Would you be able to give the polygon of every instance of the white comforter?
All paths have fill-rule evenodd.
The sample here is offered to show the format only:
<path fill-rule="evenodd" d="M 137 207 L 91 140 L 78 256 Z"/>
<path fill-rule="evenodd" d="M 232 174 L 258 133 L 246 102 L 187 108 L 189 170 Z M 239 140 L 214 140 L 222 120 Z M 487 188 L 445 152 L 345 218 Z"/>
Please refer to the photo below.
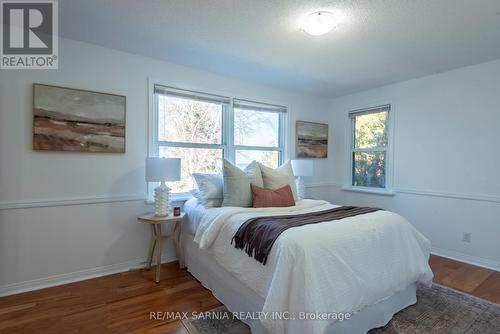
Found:
<path fill-rule="evenodd" d="M 391 212 L 381 211 L 330 222 L 307 225 L 290 229 L 281 234 L 273 246 L 265 266 L 231 244 L 231 239 L 241 224 L 251 217 L 318 211 L 336 207 L 328 202 L 315 200 L 301 200 L 294 207 L 257 209 L 226 207 L 207 210 L 207 214 L 200 223 L 195 238 L 200 247 L 212 253 L 219 264 L 265 299 L 263 312 L 288 312 L 292 316 L 296 316 L 301 312 L 354 312 L 385 299 L 415 282 L 430 283 L 433 275 L 428 264 L 431 243 L 401 216 Z M 270 333 L 323 333 L 333 320 L 308 320 L 296 321 L 274 320 L 268 317 L 260 320 Z"/>

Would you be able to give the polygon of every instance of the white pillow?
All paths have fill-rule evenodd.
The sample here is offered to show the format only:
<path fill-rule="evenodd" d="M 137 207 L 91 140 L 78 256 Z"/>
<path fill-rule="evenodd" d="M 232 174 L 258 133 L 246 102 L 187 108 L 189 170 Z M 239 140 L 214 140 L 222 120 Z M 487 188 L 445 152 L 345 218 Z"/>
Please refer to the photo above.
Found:
<path fill-rule="evenodd" d="M 223 199 L 223 180 L 222 175 L 218 174 L 193 173 L 192 175 L 196 182 L 198 187 L 197 193 L 191 193 L 196 197 L 200 203 L 206 207 L 220 207 L 222 203 Z"/>
<path fill-rule="evenodd" d="M 259 165 L 256 161 L 251 162 L 244 170 L 242 170 L 232 164 L 228 161 L 224 159 L 223 168 L 223 201 L 222 206 L 252 207 L 253 202 L 250 184 L 253 184 L 259 187 L 263 187 L 263 182 L 261 172 Z"/>
<path fill-rule="evenodd" d="M 203 199 L 198 190 L 199 189 L 194 189 L 190 190 L 190 192 L 197 201 L 197 203 L 202 205 L 206 208 L 219 207 L 221 207 L 222 201 L 222 199 Z"/>
<path fill-rule="evenodd" d="M 276 169 L 270 168 L 261 164 L 259 164 L 265 188 L 273 190 L 276 190 L 286 185 L 290 185 L 293 195 L 295 201 L 299 200 L 296 186 L 296 182 L 292 167 L 290 159 L 282 165 Z"/>

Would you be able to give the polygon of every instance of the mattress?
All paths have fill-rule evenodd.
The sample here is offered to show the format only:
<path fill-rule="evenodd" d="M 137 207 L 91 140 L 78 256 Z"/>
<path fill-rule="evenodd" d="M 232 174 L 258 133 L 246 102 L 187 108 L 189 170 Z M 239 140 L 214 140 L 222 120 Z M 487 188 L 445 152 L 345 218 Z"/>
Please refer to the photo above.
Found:
<path fill-rule="evenodd" d="M 205 213 L 197 228 L 194 240 L 202 250 L 206 250 L 218 264 L 244 285 L 251 289 L 265 301 L 262 307 L 263 312 L 285 311 L 296 314 L 321 310 L 331 310 L 338 313 L 354 312 L 385 299 L 416 282 L 429 284 L 433 276 L 427 261 L 431 243 L 402 217 L 387 211 L 379 211 L 335 221 L 307 225 L 287 230 L 277 239 L 272 248 L 266 266 L 249 256 L 242 250 L 236 250 L 230 242 L 240 226 L 248 219 L 255 217 L 306 213 L 326 210 L 336 206 L 325 201 L 313 200 L 301 200 L 294 207 L 280 208 L 249 208 L 227 207 L 205 209 Z M 262 325 L 271 333 L 323 333 L 333 319 L 290 322 L 279 319 L 263 318 Z"/>
<path fill-rule="evenodd" d="M 188 271 L 201 282 L 203 286 L 211 290 L 214 296 L 226 306 L 229 311 L 241 314 L 258 314 L 262 311 L 265 300 L 221 266 L 208 251 L 200 249 L 193 240 L 194 236 L 184 229 L 181 235 L 182 252 Z M 407 307 L 416 303 L 416 284 L 410 284 L 406 288 L 375 304 L 368 306 L 357 312 L 348 320 L 333 323 L 326 329 L 325 334 L 365 334 L 371 329 L 384 326 L 389 322 L 395 313 Z M 252 334 L 269 334 L 257 317 L 245 317 L 240 320 L 250 326 Z"/>
<path fill-rule="evenodd" d="M 184 205 L 185 219 L 183 225 L 183 229 L 187 230 L 191 234 L 195 234 L 201 221 L 203 217 L 209 209 L 205 208 L 202 204 L 200 204 L 196 198 L 190 198 Z"/>

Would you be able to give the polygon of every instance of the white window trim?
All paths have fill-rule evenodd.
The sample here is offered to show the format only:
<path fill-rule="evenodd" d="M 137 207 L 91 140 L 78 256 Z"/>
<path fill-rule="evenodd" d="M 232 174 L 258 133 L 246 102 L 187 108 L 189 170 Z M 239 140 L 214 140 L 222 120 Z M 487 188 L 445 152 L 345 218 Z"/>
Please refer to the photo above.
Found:
<path fill-rule="evenodd" d="M 391 104 L 381 104 L 374 107 L 365 108 L 353 110 L 346 113 L 346 124 L 345 128 L 347 129 L 345 136 L 346 149 L 345 150 L 345 160 L 347 163 L 344 170 L 344 184 L 341 189 L 345 191 L 349 191 L 381 195 L 392 196 L 396 194 L 393 190 L 394 148 L 393 140 L 394 130 L 394 106 Z M 372 151 L 376 150 L 385 151 L 386 155 L 386 161 L 385 172 L 386 181 L 385 188 L 381 188 L 358 186 L 352 185 L 352 173 L 353 159 L 354 135 L 353 126 L 354 118 L 350 116 L 354 114 L 368 113 L 375 110 L 388 107 L 388 129 L 387 127 L 388 145 L 384 148 L 370 148 L 365 151 Z"/>
<path fill-rule="evenodd" d="M 285 146 L 287 132 L 285 128 L 287 113 L 289 112 L 279 112 L 278 137 L 278 147 L 255 146 L 243 145 L 236 145 L 234 142 L 234 122 L 234 109 L 235 109 L 233 104 L 235 100 L 240 100 L 250 102 L 252 102 L 248 100 L 238 99 L 239 98 L 231 98 L 231 102 L 226 123 L 228 128 L 226 132 L 227 136 L 228 148 L 228 154 L 225 158 L 234 164 L 236 158 L 235 155 L 237 150 L 243 150 L 270 151 L 274 151 L 279 153 L 278 161 L 278 165 L 281 165 L 285 160 L 285 156 L 286 144 Z"/>
<path fill-rule="evenodd" d="M 234 94 L 230 94 L 210 89 L 195 87 L 188 87 L 182 84 L 162 81 L 148 78 L 148 156 L 153 157 L 158 156 L 159 152 L 158 129 L 158 115 L 156 111 L 156 102 L 155 85 L 170 87 L 174 87 L 177 89 L 216 95 L 223 96 L 230 96 L 230 103 L 223 108 L 222 131 L 222 144 L 171 143 L 170 144 L 186 147 L 187 146 L 205 148 L 222 148 L 223 152 L 223 158 L 234 163 L 236 150 L 258 150 L 279 151 L 279 165 L 290 158 L 289 139 L 290 127 L 289 118 L 290 109 L 289 105 L 273 101 L 263 101 L 259 98 L 255 98 L 246 96 L 244 97 Z M 235 100 L 258 101 L 265 104 L 282 106 L 286 108 L 287 113 L 280 113 L 279 122 L 279 147 L 273 148 L 269 147 L 247 146 L 234 144 L 234 114 L 233 101 Z M 173 193 L 171 197 L 172 202 L 186 201 L 193 196 L 187 191 L 186 193 Z M 150 204 L 154 203 L 153 198 L 154 188 L 152 183 L 147 183 L 147 198 L 146 203 Z"/>

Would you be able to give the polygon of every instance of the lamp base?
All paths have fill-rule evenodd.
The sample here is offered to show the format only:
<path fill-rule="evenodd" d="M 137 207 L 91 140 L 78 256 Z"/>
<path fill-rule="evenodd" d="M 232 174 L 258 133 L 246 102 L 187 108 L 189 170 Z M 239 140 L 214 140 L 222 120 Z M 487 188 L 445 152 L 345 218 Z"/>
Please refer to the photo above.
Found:
<path fill-rule="evenodd" d="M 299 200 L 305 199 L 305 186 L 302 177 L 298 176 L 296 180 L 297 191 L 297 195 Z"/>
<path fill-rule="evenodd" d="M 155 188 L 154 193 L 155 191 L 154 198 L 155 201 L 154 206 L 154 210 L 155 216 L 166 216 L 168 215 L 168 211 L 170 204 L 170 193 L 171 189 L 167 186 L 166 185 L 164 181 L 162 181 L 159 187 Z"/>

